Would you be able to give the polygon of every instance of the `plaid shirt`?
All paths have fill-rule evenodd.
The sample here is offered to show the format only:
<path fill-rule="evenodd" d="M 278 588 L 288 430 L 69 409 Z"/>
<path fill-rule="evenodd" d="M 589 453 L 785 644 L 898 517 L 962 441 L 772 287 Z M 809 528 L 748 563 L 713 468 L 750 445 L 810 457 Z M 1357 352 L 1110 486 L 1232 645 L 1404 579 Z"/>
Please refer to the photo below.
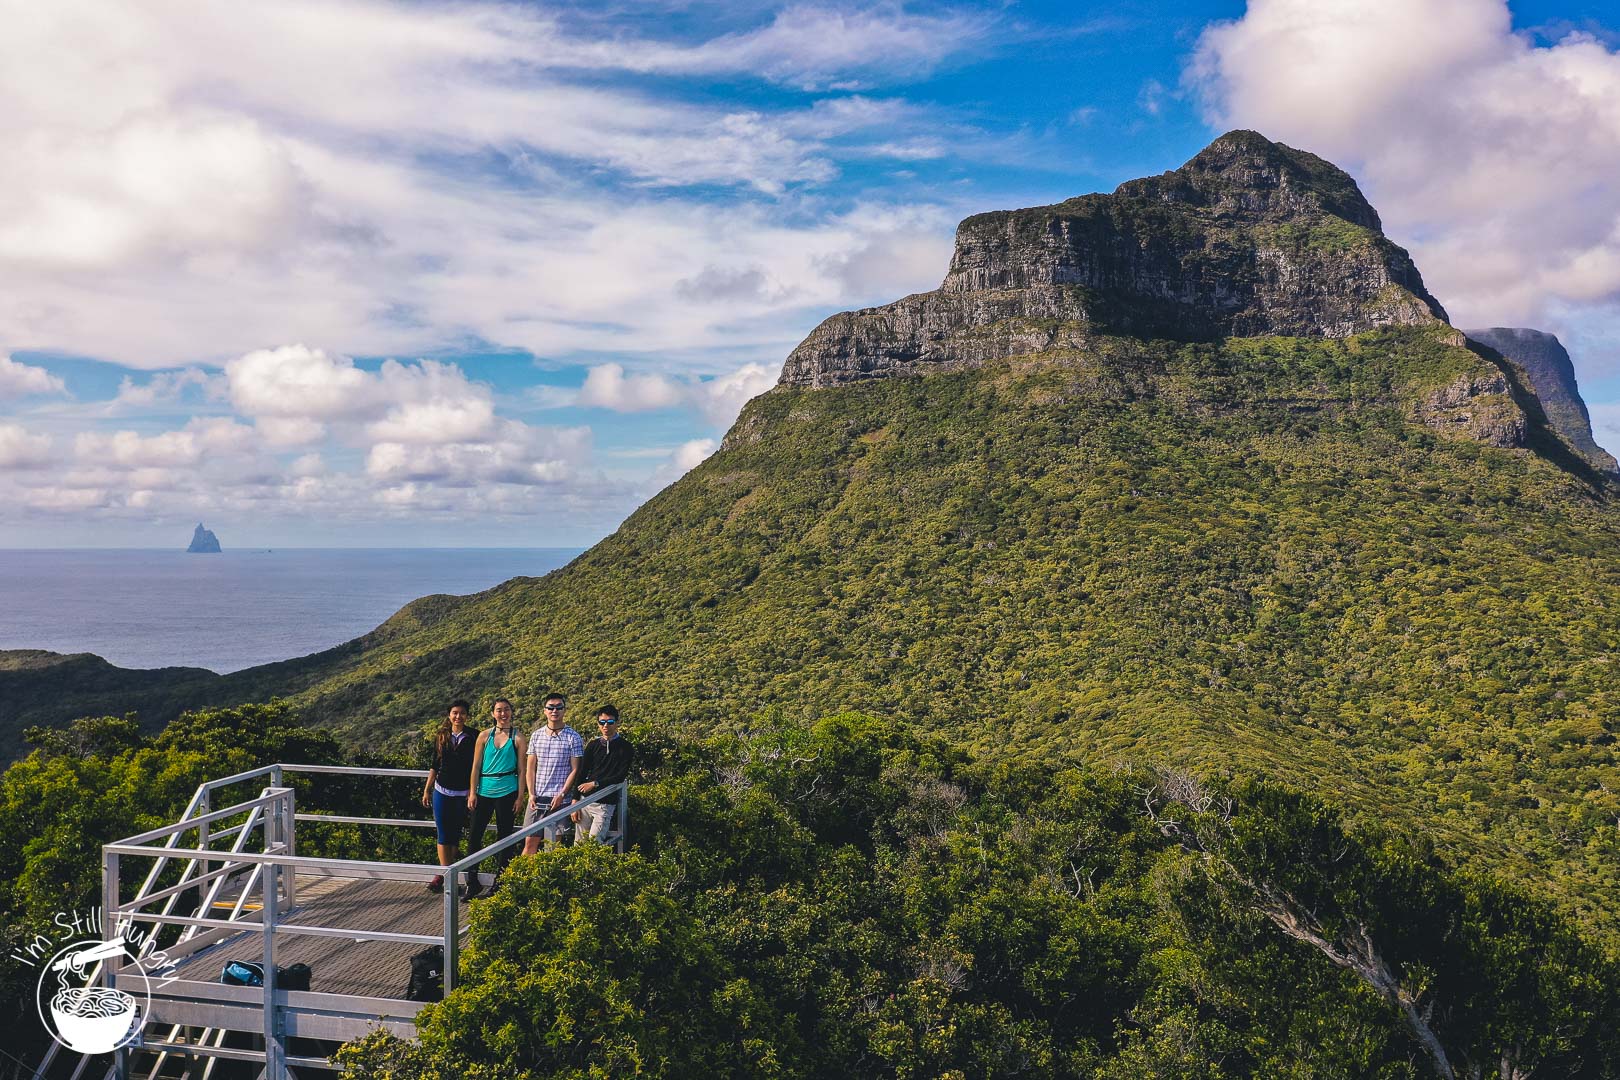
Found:
<path fill-rule="evenodd" d="M 551 797 L 561 792 L 575 761 L 583 757 L 584 749 L 582 738 L 572 727 L 566 726 L 554 734 L 548 726 L 542 726 L 531 734 L 528 747 L 529 754 L 536 762 L 533 793 L 535 797 Z"/>

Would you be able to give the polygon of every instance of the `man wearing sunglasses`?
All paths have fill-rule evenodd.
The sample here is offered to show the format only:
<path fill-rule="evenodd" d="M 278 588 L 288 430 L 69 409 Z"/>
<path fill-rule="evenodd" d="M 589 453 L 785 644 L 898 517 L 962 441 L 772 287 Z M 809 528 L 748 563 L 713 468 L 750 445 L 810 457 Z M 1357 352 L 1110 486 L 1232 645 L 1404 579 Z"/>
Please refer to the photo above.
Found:
<path fill-rule="evenodd" d="M 592 741 L 586 748 L 582 771 L 583 779 L 576 790 L 583 796 L 626 780 L 635 753 L 629 741 L 618 733 L 619 719 L 618 711 L 613 705 L 604 705 L 596 711 L 600 738 Z M 604 843 L 613 821 L 617 798 L 611 797 L 581 808 L 581 823 L 574 843 L 593 842 Z"/>
<path fill-rule="evenodd" d="M 531 796 L 524 822 L 525 826 L 569 805 L 571 792 L 579 775 L 584 749 L 582 737 L 565 723 L 566 697 L 554 692 L 546 696 L 544 708 L 546 725 L 530 735 L 526 760 Z M 566 817 L 525 839 L 524 854 L 531 854 L 539 850 L 542 840 L 557 843 L 570 827 Z"/>

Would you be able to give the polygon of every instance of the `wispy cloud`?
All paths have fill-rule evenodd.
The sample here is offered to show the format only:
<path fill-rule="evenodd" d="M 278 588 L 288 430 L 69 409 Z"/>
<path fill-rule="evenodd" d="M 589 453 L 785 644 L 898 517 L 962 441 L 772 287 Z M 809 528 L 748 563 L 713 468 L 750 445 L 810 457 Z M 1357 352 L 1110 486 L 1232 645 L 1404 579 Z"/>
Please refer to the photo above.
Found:
<path fill-rule="evenodd" d="M 362 0 L 295 0 L 245 7 L 61 0 L 12 23 L 0 44 L 0 137 L 9 152 L 0 179 L 0 347 L 58 349 L 155 368 L 224 357 L 300 338 L 351 354 L 397 354 L 485 341 L 547 353 L 788 345 L 804 312 L 841 302 L 848 280 L 820 269 L 887 234 L 903 245 L 948 231 L 950 218 L 793 205 L 794 194 L 837 178 L 842 157 L 937 155 L 945 122 L 899 99 L 829 91 L 746 108 L 625 83 L 615 72 L 667 77 L 732 73 L 796 86 L 837 82 L 892 83 L 975 47 L 994 21 L 983 14 L 882 4 L 865 8 L 795 5 L 748 29 L 690 42 L 635 37 L 517 4 L 420 5 Z M 695 267 L 767 274 L 773 284 L 746 299 L 676 293 Z M 902 120 L 916 134 L 904 143 L 882 133 Z"/>

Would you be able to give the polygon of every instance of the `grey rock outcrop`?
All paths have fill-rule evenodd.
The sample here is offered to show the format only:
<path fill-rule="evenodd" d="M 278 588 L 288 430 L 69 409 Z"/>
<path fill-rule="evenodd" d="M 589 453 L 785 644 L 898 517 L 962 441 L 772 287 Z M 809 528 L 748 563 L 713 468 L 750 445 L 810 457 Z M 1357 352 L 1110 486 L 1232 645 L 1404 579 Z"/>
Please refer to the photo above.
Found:
<path fill-rule="evenodd" d="M 959 224 L 951 266 L 940 288 L 876 308 L 833 315 L 814 330 L 785 361 L 780 383 L 816 387 L 1082 345 L 1093 332 L 1187 340 L 1266 335 L 1343 337 L 1381 326 L 1445 323 L 1445 311 L 1426 290 L 1409 254 L 1383 236 L 1380 221 L 1350 176 L 1324 160 L 1243 130 L 1223 135 L 1179 170 L 1122 184 L 1113 194 L 1085 195 L 1053 206 L 975 215 Z"/>
<path fill-rule="evenodd" d="M 1512 396 L 1507 378 L 1499 370 L 1487 374 L 1467 374 L 1460 376 L 1453 382 L 1430 392 L 1415 407 L 1415 417 L 1422 423 L 1444 433 L 1458 435 L 1496 447 L 1515 448 L 1526 446 L 1528 416 Z"/>
<path fill-rule="evenodd" d="M 1468 337 L 1494 350 L 1514 366 L 1525 386 L 1537 396 L 1551 428 L 1582 458 L 1599 470 L 1612 473 L 1620 470 L 1615 458 L 1595 442 L 1587 407 L 1579 392 L 1570 355 L 1555 335 L 1532 329 L 1499 327 L 1464 331 Z"/>
<path fill-rule="evenodd" d="M 187 551 L 189 553 L 220 553 L 222 549 L 216 536 L 212 531 L 205 529 L 202 524 L 198 523 Z"/>

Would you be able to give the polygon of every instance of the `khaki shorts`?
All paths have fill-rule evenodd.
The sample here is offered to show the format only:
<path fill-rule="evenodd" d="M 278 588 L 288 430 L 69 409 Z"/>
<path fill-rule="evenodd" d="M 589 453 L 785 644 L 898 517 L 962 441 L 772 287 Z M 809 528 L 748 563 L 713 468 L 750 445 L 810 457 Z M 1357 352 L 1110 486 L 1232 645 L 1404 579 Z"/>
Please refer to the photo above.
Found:
<path fill-rule="evenodd" d="M 536 835 L 546 841 L 567 843 L 573 834 L 573 823 L 565 817 L 559 821 L 545 827 Z M 550 814 L 549 806 L 552 796 L 541 796 L 536 799 L 532 799 L 526 812 L 523 824 L 525 827 Z M 572 803 L 573 799 L 565 799 L 558 811 L 564 809 Z M 534 806 L 538 801 L 539 807 Z"/>

